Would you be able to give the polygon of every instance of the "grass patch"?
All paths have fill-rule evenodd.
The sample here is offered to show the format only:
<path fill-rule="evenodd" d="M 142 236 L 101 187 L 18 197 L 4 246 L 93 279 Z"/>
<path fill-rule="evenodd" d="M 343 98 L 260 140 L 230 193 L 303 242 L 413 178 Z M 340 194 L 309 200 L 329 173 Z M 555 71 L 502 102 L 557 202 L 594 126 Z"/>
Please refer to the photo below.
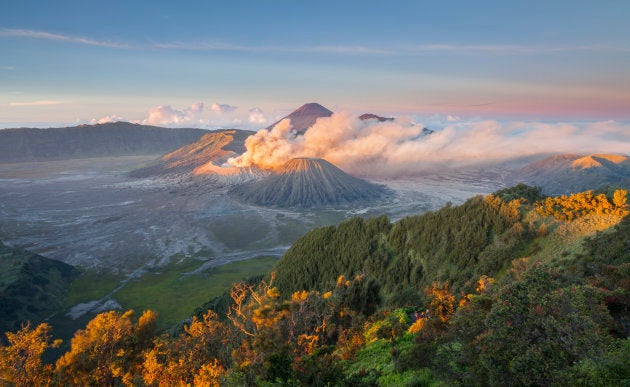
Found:
<path fill-rule="evenodd" d="M 72 283 L 68 292 L 65 304 L 67 308 L 71 307 L 77 304 L 100 299 L 108 294 L 115 289 L 124 278 L 125 276 L 106 273 L 98 273 L 90 271 L 82 274 L 76 279 Z"/>
<path fill-rule="evenodd" d="M 113 297 L 126 309 L 134 309 L 138 314 L 149 308 L 158 313 L 158 324 L 162 327 L 171 326 L 190 316 L 197 307 L 218 296 L 230 288 L 233 283 L 255 275 L 267 273 L 273 266 L 278 259 L 271 257 L 263 257 L 231 263 L 214 268 L 205 273 L 192 275 L 182 275 L 197 268 L 202 262 L 194 260 L 186 260 L 157 269 L 129 282 L 126 286 L 116 293 Z"/>
<path fill-rule="evenodd" d="M 544 262 L 560 259 L 570 259 L 574 256 L 583 252 L 583 243 L 585 238 L 593 236 L 599 231 L 604 231 L 611 230 L 614 226 L 620 222 L 622 218 L 615 215 L 606 215 L 590 214 L 570 222 L 562 221 L 555 221 L 553 227 L 549 226 L 550 231 L 548 235 L 537 240 L 542 250 L 531 256 L 535 261 L 540 260 Z"/>

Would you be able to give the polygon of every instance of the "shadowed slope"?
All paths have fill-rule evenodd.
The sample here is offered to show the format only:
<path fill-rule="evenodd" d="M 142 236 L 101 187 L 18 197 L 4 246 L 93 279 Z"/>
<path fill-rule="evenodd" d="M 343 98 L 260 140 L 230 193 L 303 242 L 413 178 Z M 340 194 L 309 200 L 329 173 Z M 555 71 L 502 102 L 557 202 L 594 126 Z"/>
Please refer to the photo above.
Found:
<path fill-rule="evenodd" d="M 115 122 L 95 125 L 83 125 L 72 127 L 40 129 L 32 128 L 4 129 L 0 131 L 0 162 L 12 163 L 16 162 L 58 160 L 99 157 L 158 154 L 171 151 L 176 148 L 194 141 L 208 131 L 200 129 L 173 129 L 142 125 L 125 122 Z"/>
<path fill-rule="evenodd" d="M 78 275 L 78 271 L 73 267 L 62 262 L 46 258 L 22 249 L 9 247 L 0 242 L 0 332 L 19 329 L 21 325 L 28 320 L 38 323 L 63 309 L 65 296 L 72 280 Z"/>

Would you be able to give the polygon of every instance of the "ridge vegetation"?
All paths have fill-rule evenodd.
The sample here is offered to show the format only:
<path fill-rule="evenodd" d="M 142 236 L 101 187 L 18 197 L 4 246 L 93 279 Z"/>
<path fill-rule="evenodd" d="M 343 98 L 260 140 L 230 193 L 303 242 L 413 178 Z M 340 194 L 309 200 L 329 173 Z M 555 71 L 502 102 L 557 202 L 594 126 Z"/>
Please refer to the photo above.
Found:
<path fill-rule="evenodd" d="M 337 226 L 314 229 L 294 244 L 267 277 L 233 284 L 225 303 L 215 299 L 215 311 L 203 307 L 191 320 L 167 334 L 155 331 L 155 313 L 148 311 L 136 318 L 132 311 L 102 313 L 75 334 L 69 350 L 54 364 L 44 364 L 40 357 L 45 348 L 55 346 L 46 323 L 7 333 L 8 344 L 0 348 L 0 378 L 16 384 L 177 385 L 457 385 L 624 385 L 630 381 L 630 219 L 626 191 L 618 190 L 609 196 L 586 193 L 551 199 L 542 198 L 539 189 L 521 185 L 483 197 L 474 197 L 460 206 L 448 205 L 439 211 L 405 218 L 392 224 L 386 217 L 347 220 Z"/>

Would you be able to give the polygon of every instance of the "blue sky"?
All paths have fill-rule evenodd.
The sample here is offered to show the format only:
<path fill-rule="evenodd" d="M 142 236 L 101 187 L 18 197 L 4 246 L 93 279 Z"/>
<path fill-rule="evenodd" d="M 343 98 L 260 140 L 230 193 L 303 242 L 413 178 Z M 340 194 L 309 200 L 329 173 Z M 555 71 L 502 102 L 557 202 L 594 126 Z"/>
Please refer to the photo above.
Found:
<path fill-rule="evenodd" d="M 250 121 L 254 113 L 270 121 L 305 102 L 317 101 L 334 110 L 388 114 L 431 114 L 528 119 L 630 119 L 630 1 L 316 1 L 43 1 L 6 1 L 0 2 L 0 127 L 31 124 L 72 123 L 111 118 L 160 123 L 171 125 L 201 123 L 211 126 L 261 126 L 263 119 Z M 203 101 L 203 112 L 190 106 Z"/>

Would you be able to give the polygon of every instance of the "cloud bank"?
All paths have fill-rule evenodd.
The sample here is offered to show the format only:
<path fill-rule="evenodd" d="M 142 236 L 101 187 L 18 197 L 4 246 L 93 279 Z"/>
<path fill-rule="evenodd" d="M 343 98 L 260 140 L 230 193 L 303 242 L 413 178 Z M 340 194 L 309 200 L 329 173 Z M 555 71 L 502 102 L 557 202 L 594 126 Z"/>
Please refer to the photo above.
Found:
<path fill-rule="evenodd" d="M 454 117 L 445 117 L 444 127 L 429 135 L 423 135 L 424 124 L 414 122 L 408 118 L 400 118 L 392 122 L 363 121 L 347 113 L 339 113 L 327 118 L 321 118 L 301 137 L 291 132 L 290 120 L 283 120 L 270 130 L 261 130 L 246 140 L 247 151 L 239 157 L 228 160 L 230 165 L 243 167 L 253 165 L 268 169 L 275 169 L 293 157 L 312 157 L 323 158 L 353 174 L 374 177 L 388 177 L 414 173 L 438 165 L 455 167 L 547 153 L 613 153 L 630 154 L 630 124 L 612 121 L 583 123 L 504 122 L 490 120 L 464 121 Z"/>
<path fill-rule="evenodd" d="M 127 121 L 139 124 L 176 128 L 181 127 L 209 129 L 246 129 L 257 130 L 269 124 L 265 111 L 256 107 L 249 109 L 242 108 L 224 103 L 213 102 L 207 105 L 202 102 L 196 102 L 188 107 L 180 108 L 169 105 L 154 106 L 148 110 L 145 117 L 140 119 L 131 119 L 116 115 L 111 115 L 79 121 L 93 125 L 119 121 Z M 35 103 L 27 103 L 19 106 L 31 106 Z M 45 101 L 37 101 L 40 103 Z"/>
<path fill-rule="evenodd" d="M 109 115 L 111 116 L 106 116 L 99 119 L 92 119 L 88 122 L 92 125 L 99 124 L 111 123 L 112 122 L 124 121 L 124 118 L 116 115 Z"/>
<path fill-rule="evenodd" d="M 154 107 L 149 110 L 146 118 L 136 121 L 141 124 L 174 127 L 180 127 L 184 126 L 210 129 L 227 128 L 254 129 L 256 130 L 268 123 L 264 112 L 260 108 L 244 109 L 229 104 L 216 102 L 212 103 L 207 107 L 203 102 L 197 102 L 186 108 L 181 109 L 172 107 L 171 105 L 162 105 Z"/>

